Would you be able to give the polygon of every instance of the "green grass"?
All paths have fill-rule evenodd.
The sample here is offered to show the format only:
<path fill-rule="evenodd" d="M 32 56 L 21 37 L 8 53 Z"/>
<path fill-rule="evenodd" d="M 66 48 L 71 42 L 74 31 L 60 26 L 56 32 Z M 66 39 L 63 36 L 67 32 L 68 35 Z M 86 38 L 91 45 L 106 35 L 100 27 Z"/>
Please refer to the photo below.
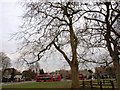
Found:
<path fill-rule="evenodd" d="M 25 83 L 15 84 L 7 85 L 3 85 L 2 88 L 70 88 L 71 86 L 71 81 L 60 81 L 56 82 L 31 82 Z M 110 80 L 105 80 L 105 83 L 109 85 L 104 85 L 101 87 L 106 88 L 112 88 L 111 84 L 108 82 Z M 93 87 L 97 88 L 101 88 L 100 87 L 97 82 L 97 80 L 93 80 L 95 81 L 92 81 L 93 85 Z M 90 80 L 85 80 L 84 83 L 85 83 L 85 87 L 90 87 Z M 82 81 L 80 81 L 80 85 L 82 89 Z M 115 81 L 114 82 L 115 84 Z"/>
<path fill-rule="evenodd" d="M 71 82 L 67 81 L 62 81 L 60 82 L 35 82 L 25 83 L 17 84 L 7 85 L 3 85 L 2 88 L 69 88 L 71 86 Z"/>

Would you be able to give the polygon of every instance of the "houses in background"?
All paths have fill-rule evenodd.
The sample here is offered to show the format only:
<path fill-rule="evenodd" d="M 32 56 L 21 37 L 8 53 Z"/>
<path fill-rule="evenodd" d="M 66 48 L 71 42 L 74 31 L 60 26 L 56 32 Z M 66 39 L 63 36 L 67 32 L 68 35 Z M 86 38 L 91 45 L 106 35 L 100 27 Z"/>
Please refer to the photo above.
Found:
<path fill-rule="evenodd" d="M 35 72 L 29 69 L 30 70 L 24 70 L 22 73 L 17 70 L 14 68 L 9 68 L 5 69 L 2 73 L 2 82 L 9 82 L 13 81 L 14 82 L 26 81 L 30 81 L 34 79 L 36 74 L 35 73 Z"/>
<path fill-rule="evenodd" d="M 8 82 L 15 81 L 15 77 L 16 75 L 20 75 L 21 73 L 14 68 L 6 68 L 2 73 L 2 82 Z"/>
<path fill-rule="evenodd" d="M 79 70 L 79 78 L 80 80 L 87 79 L 91 79 L 92 77 L 92 72 L 93 74 L 92 70 L 89 70 L 85 69 L 83 70 Z M 71 79 L 72 75 L 71 76 L 71 71 L 70 70 L 66 70 L 62 69 L 64 70 L 57 70 L 53 73 L 59 73 L 63 79 Z M 91 72 L 90 73 L 90 71 L 91 71 Z"/>
<path fill-rule="evenodd" d="M 61 70 L 57 70 L 54 72 L 52 73 L 59 73 L 61 76 L 61 78 L 68 79 L 72 78 L 71 77 L 71 73 L 70 70 L 67 70 L 63 69 Z"/>
<path fill-rule="evenodd" d="M 17 69 L 13 68 L 7 68 L 3 71 L 1 71 L 1 79 L 2 77 L 1 81 L 4 82 L 9 82 L 13 81 L 14 82 L 27 81 L 31 81 L 35 79 L 36 74 L 38 74 L 38 71 L 37 73 L 34 69 L 30 68 L 27 70 L 23 70 L 25 71 L 19 72 Z M 45 73 L 44 72 L 44 70 L 43 69 L 39 69 L 39 72 L 41 74 Z"/>
<path fill-rule="evenodd" d="M 81 80 L 86 79 L 98 79 L 111 78 L 115 78 L 115 70 L 113 65 L 109 65 L 111 66 L 103 66 L 97 67 L 95 68 L 95 72 L 94 72 L 91 70 L 83 69 L 85 70 L 79 70 L 79 77 Z M 71 71 L 70 70 L 66 70 L 62 69 L 64 70 L 58 70 L 53 73 L 57 73 L 61 74 L 61 77 L 65 79 L 71 79 Z"/>
<path fill-rule="evenodd" d="M 8 68 L 6 69 L 2 72 L 1 70 L 0 73 L 2 73 L 0 77 L 1 77 L 3 82 L 18 81 L 16 82 L 23 81 L 29 81 L 34 80 L 36 75 L 38 74 L 38 71 L 37 73 L 32 69 L 25 70 L 22 72 L 17 71 L 15 68 Z M 115 70 L 113 65 L 109 66 L 106 66 L 108 67 L 104 66 L 96 67 L 95 70 L 94 74 L 92 70 L 89 70 L 85 69 L 83 70 L 79 70 L 79 78 L 80 80 L 89 79 L 95 78 L 96 79 L 112 78 L 115 78 L 115 72 L 114 72 Z M 71 72 L 70 70 L 66 70 L 62 69 L 63 70 L 57 70 L 54 72 L 50 72 L 53 74 L 60 74 L 62 79 L 71 79 L 72 75 L 71 77 Z M 39 69 L 39 75 L 40 74 L 44 74 L 44 70 L 43 69 Z"/>
<path fill-rule="evenodd" d="M 102 79 L 107 78 L 115 78 L 115 69 L 113 65 L 109 66 L 104 66 L 96 67 L 95 70 L 95 77 L 98 78 Z"/>

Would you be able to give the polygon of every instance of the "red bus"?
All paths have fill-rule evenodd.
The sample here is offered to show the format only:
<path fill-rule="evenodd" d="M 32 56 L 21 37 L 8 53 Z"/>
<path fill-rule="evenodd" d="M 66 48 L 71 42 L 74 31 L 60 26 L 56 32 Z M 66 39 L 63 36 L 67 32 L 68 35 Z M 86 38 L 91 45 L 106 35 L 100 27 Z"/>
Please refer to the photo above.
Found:
<path fill-rule="evenodd" d="M 48 74 L 38 74 L 37 76 L 36 74 L 35 80 L 36 78 L 36 82 L 43 82 L 56 81 L 60 81 L 61 79 L 61 78 L 60 74 L 54 74 L 56 75 Z"/>

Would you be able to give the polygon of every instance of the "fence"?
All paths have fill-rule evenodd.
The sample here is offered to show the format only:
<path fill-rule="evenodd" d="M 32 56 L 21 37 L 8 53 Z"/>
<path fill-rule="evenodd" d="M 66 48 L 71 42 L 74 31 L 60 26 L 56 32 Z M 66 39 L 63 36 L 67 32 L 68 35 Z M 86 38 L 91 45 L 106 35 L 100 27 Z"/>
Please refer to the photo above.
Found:
<path fill-rule="evenodd" d="M 86 80 L 84 81 L 85 80 L 81 81 L 80 85 L 82 88 L 82 90 L 88 90 L 86 89 L 93 90 L 116 90 L 115 84 L 115 80 Z"/>

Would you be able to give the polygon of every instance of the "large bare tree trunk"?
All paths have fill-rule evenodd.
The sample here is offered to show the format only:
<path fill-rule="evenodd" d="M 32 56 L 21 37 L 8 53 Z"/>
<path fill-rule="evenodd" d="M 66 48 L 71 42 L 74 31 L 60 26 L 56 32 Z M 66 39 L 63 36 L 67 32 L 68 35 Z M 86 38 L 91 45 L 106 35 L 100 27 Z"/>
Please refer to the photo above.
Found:
<path fill-rule="evenodd" d="M 115 39 L 111 36 L 112 31 L 111 33 L 112 27 L 111 23 L 110 25 L 110 19 L 109 21 L 110 15 L 110 8 L 111 2 L 105 2 L 105 3 L 107 10 L 106 18 L 105 19 L 107 28 L 107 32 L 105 36 L 105 39 L 107 43 L 107 47 L 111 57 L 112 57 L 113 62 L 115 69 L 115 73 L 117 82 L 117 86 L 118 90 L 120 90 L 120 68 L 119 59 L 120 59 L 118 55 L 119 55 L 118 48 L 119 50 L 118 46 L 119 42 L 118 44 L 116 40 L 118 39 L 113 40 Z M 112 45 L 113 43 L 113 47 Z"/>
<path fill-rule="evenodd" d="M 74 63 L 71 67 L 72 80 L 72 90 L 78 90 L 80 86 L 79 82 L 78 73 L 78 65 L 74 65 Z"/>
<path fill-rule="evenodd" d="M 117 82 L 117 86 L 118 90 L 120 90 L 120 65 L 118 60 L 117 59 L 113 59 L 113 63 L 115 68 L 115 73 Z"/>

